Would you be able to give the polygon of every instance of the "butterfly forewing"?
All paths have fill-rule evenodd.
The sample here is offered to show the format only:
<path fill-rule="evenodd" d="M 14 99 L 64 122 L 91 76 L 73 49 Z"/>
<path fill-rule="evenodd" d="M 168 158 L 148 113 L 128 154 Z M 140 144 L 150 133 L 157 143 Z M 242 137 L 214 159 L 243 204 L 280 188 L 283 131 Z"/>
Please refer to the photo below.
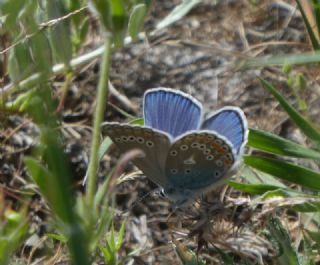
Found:
<path fill-rule="evenodd" d="M 133 163 L 153 182 L 163 187 L 163 186 L 167 185 L 167 179 L 165 175 L 165 163 L 170 144 L 170 140 L 167 135 L 158 131 L 152 129 L 139 126 L 115 123 L 106 123 L 107 134 L 120 150 L 122 154 L 133 149 L 139 149 L 143 151 L 145 155 L 143 158 L 137 158 L 133 160 Z"/>
<path fill-rule="evenodd" d="M 196 99 L 189 95 L 172 89 L 162 88 L 148 90 L 145 94 L 144 99 L 144 117 L 145 125 L 168 133 L 174 137 L 176 137 L 188 131 L 199 129 L 200 123 L 202 116 L 202 106 Z"/>
<path fill-rule="evenodd" d="M 172 183 L 170 188 L 182 190 L 203 190 L 217 183 L 222 180 L 235 161 L 235 152 L 230 142 L 222 136 L 213 132 L 205 131 L 187 133 L 175 141 L 169 150 L 169 151 L 166 163 L 166 174 Z"/>

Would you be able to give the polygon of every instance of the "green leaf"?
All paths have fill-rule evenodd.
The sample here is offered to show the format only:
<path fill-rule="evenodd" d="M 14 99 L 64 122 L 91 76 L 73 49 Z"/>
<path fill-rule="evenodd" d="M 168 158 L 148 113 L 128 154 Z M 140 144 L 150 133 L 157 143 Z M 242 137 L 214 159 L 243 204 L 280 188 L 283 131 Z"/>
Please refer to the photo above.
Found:
<path fill-rule="evenodd" d="M 71 20 L 65 19 L 60 21 L 49 29 L 51 30 L 49 31 L 51 44 L 53 48 L 58 61 L 63 62 L 65 66 L 69 66 L 69 63 L 72 57 L 72 47 L 70 21 Z M 67 13 L 64 6 L 63 1 L 50 0 L 52 1 L 47 1 L 47 11 L 48 19 L 51 20 L 56 19 L 62 17 Z"/>
<path fill-rule="evenodd" d="M 66 0 L 68 1 L 64 1 L 67 11 L 67 13 L 70 13 L 78 10 L 82 8 L 87 1 L 79 0 Z M 83 20 L 87 20 L 89 16 L 85 17 L 84 17 L 83 13 L 80 13 L 72 15 L 71 19 L 72 23 L 75 27 L 75 28 L 79 28 L 80 23 L 81 25 Z"/>
<path fill-rule="evenodd" d="M 126 222 L 124 222 L 126 221 L 122 222 L 120 229 L 118 233 L 118 237 L 117 239 L 116 246 L 115 246 L 117 251 L 119 251 L 122 246 L 123 241 L 124 237 L 125 227 Z"/>
<path fill-rule="evenodd" d="M 27 44 L 23 41 L 18 44 L 11 49 L 10 50 L 8 64 L 8 69 L 9 75 L 12 81 L 14 82 L 18 82 L 25 78 L 33 72 L 35 67 L 32 58 L 30 54 L 30 50 Z M 20 41 L 19 37 L 16 41 Z"/>
<path fill-rule="evenodd" d="M 22 216 L 22 214 L 16 211 L 10 209 L 5 212 L 5 215 L 7 223 L 6 225 L 15 226 L 16 226 L 23 221 L 23 217 L 25 217 L 26 216 Z"/>
<path fill-rule="evenodd" d="M 39 187 L 42 194 L 50 201 L 52 201 L 50 190 L 48 187 L 47 179 L 53 178 L 52 174 L 44 167 L 40 164 L 40 162 L 35 159 L 30 157 L 26 157 L 24 160 L 27 169 L 32 179 Z"/>
<path fill-rule="evenodd" d="M 135 6 L 134 7 L 130 16 L 128 26 L 128 30 L 130 35 L 133 40 L 136 40 L 139 33 L 143 27 L 144 23 L 144 20 L 147 13 L 147 8 L 145 4 L 139 4 Z"/>
<path fill-rule="evenodd" d="M 81 24 L 79 26 L 79 32 L 78 34 L 79 38 L 77 47 L 80 48 L 83 43 L 84 43 L 89 31 L 90 22 L 89 17 L 87 17 L 83 19 Z"/>
<path fill-rule="evenodd" d="M 106 31 L 110 31 L 111 32 L 113 27 L 111 15 L 112 14 L 110 0 L 93 0 L 89 1 L 89 7 L 93 14 L 98 16 L 100 22 L 104 27 Z"/>
<path fill-rule="evenodd" d="M 167 27 L 172 24 L 176 22 L 182 18 L 193 8 L 200 3 L 201 3 L 201 0 L 183 0 L 182 3 L 177 6 L 171 11 L 169 15 L 168 15 L 156 25 L 156 30 L 160 30 Z"/>
<path fill-rule="evenodd" d="M 306 213 L 306 217 L 307 217 L 311 220 L 318 226 L 320 225 L 320 211 L 312 213 Z"/>
<path fill-rule="evenodd" d="M 268 208 L 280 207 L 293 209 L 294 211 L 306 213 L 318 213 L 320 209 L 320 198 L 317 196 L 310 196 L 302 192 L 290 189 L 278 188 L 280 189 L 276 189 L 267 191 L 260 196 L 252 200 L 251 206 L 260 204 L 269 205 Z"/>
<path fill-rule="evenodd" d="M 297 184 L 301 185 L 308 188 L 316 190 L 320 190 L 320 175 L 318 172 L 302 167 L 289 163 L 275 159 L 265 157 L 249 156 L 245 156 L 244 160 L 246 164 L 261 171 L 272 175 L 284 180 Z"/>
<path fill-rule="evenodd" d="M 290 141 L 271 133 L 259 130 L 254 129 L 250 129 L 249 134 L 248 141 L 248 145 L 254 148 L 264 151 L 280 155 L 297 157 L 302 158 L 308 158 L 313 159 L 320 160 L 320 153 L 309 148 L 303 147 L 303 146 Z"/>
<path fill-rule="evenodd" d="M 36 159 L 26 158 L 25 162 L 28 170 L 38 184 L 48 200 L 53 216 L 56 221 L 60 231 L 68 238 L 68 246 L 72 264 L 90 264 L 88 250 L 89 241 L 88 240 L 91 236 L 91 231 L 85 230 L 82 223 L 79 219 L 74 207 L 75 203 L 74 199 L 75 193 L 71 184 L 72 175 L 67 158 L 63 150 L 62 136 L 57 128 L 58 122 L 55 115 L 55 105 L 52 98 L 52 90 L 46 81 L 39 84 L 38 95 L 42 101 L 34 105 L 33 113 L 29 112 L 35 122 L 38 124 L 40 135 L 39 139 L 38 156 L 40 156 L 45 166 L 42 166 Z"/>
<path fill-rule="evenodd" d="M 14 0 L 16 1 L 8 0 L 1 0 L 0 3 L 0 18 L 2 15 L 4 19 L 4 23 L 0 28 L 0 34 L 5 34 L 5 32 L 8 32 L 18 30 L 19 26 L 17 19 L 19 16 L 19 14 L 26 4 L 26 0 Z"/>
<path fill-rule="evenodd" d="M 9 103 L 10 104 L 6 104 L 6 108 L 11 110 L 13 111 L 17 111 L 21 112 L 25 111 L 29 108 L 33 101 L 36 96 L 35 90 L 31 89 L 26 92 L 22 94 L 18 95 L 14 101 Z"/>
<path fill-rule="evenodd" d="M 99 161 L 101 161 L 104 155 L 108 150 L 110 147 L 112 143 L 111 139 L 108 137 L 106 137 L 101 144 L 99 148 L 98 154 L 99 158 Z"/>
<path fill-rule="evenodd" d="M 20 10 L 18 15 L 16 18 L 16 20 L 18 16 L 19 20 L 19 23 L 23 23 L 24 28 L 23 33 L 24 34 L 32 34 L 39 29 L 39 25 L 37 20 L 36 19 L 39 6 L 37 2 L 35 1 L 25 1 L 24 7 Z"/>
<path fill-rule="evenodd" d="M 36 18 L 37 16 L 37 11 L 39 7 L 37 1 L 25 1 L 26 3 L 23 9 L 19 13 L 19 24 L 23 24 L 24 30 L 24 34 L 30 34 L 32 37 L 28 38 L 27 45 L 33 61 L 34 71 L 43 74 L 47 74 L 51 72 L 52 60 L 51 48 L 47 37 L 46 32 L 40 30 L 38 22 Z"/>
<path fill-rule="evenodd" d="M 247 184 L 230 181 L 228 181 L 228 185 L 234 188 L 244 192 L 256 194 L 263 194 L 266 192 L 273 190 L 277 190 L 281 188 L 277 186 L 264 184 Z"/>
<path fill-rule="evenodd" d="M 309 37 L 311 41 L 312 45 L 315 51 L 320 49 L 320 44 L 319 44 L 317 36 L 316 36 L 312 27 L 305 12 L 304 11 L 303 7 L 300 2 L 299 0 L 296 0 L 296 2 L 301 14 L 305 25 L 308 32 Z"/>
<path fill-rule="evenodd" d="M 298 127 L 301 129 L 304 134 L 312 140 L 318 143 L 320 143 L 320 135 L 319 131 L 312 126 L 300 113 L 295 110 L 279 92 L 268 82 L 262 79 L 260 79 L 261 82 L 265 89 L 267 89 L 278 101 Z"/>
<path fill-rule="evenodd" d="M 274 190 L 266 192 L 261 196 L 253 200 L 251 204 L 270 204 L 269 208 L 270 207 L 274 208 L 275 207 L 283 207 L 290 208 L 296 211 L 301 212 L 307 213 L 314 212 L 319 212 L 320 208 L 320 198 L 316 196 L 309 196 L 301 192 L 297 192 L 293 190 L 289 190 L 277 189 L 279 190 Z"/>
<path fill-rule="evenodd" d="M 269 174 L 256 170 L 254 168 L 247 166 L 246 166 L 242 169 L 241 173 L 242 177 L 248 182 L 251 184 L 265 184 L 275 186 L 286 189 L 288 187 L 282 183 L 284 182 L 282 182 L 273 176 Z"/>
<path fill-rule="evenodd" d="M 312 0 L 312 6 L 315 16 L 317 27 L 318 35 L 320 32 L 320 8 L 319 1 L 317 0 Z"/>
<path fill-rule="evenodd" d="M 115 234 L 114 229 L 114 225 L 112 222 L 111 227 L 111 234 L 108 241 L 109 243 L 110 249 L 114 252 L 116 251 L 115 244 Z"/>
<path fill-rule="evenodd" d="M 277 241 L 279 250 L 279 254 L 276 260 L 277 260 L 277 264 L 282 265 L 300 265 L 297 254 L 295 250 L 292 246 L 288 233 L 282 225 L 279 219 L 277 218 L 271 218 L 268 225 L 268 228 L 273 238 Z"/>
<path fill-rule="evenodd" d="M 299 212 L 307 213 L 314 212 L 319 212 L 320 210 L 320 202 L 306 202 L 304 203 L 297 204 L 290 206 L 290 207 L 296 211 Z"/>
<path fill-rule="evenodd" d="M 139 125 L 143 126 L 144 124 L 144 119 L 142 118 L 137 118 L 129 122 L 131 124 Z"/>
<path fill-rule="evenodd" d="M 110 233 L 107 239 L 105 247 L 102 247 L 100 248 L 104 256 L 105 261 L 107 264 L 114 265 L 118 264 L 117 261 L 117 251 L 120 249 L 117 249 L 116 244 L 115 234 L 113 222 L 111 225 Z M 122 235 L 123 237 L 123 234 Z"/>
<path fill-rule="evenodd" d="M 279 189 L 274 190 L 268 191 L 261 196 L 254 200 L 257 202 L 258 201 L 260 203 L 264 201 L 265 201 L 276 198 L 283 197 L 283 198 L 288 197 L 288 195 L 285 190 Z"/>
<path fill-rule="evenodd" d="M 103 255 L 105 263 L 109 265 L 114 265 L 116 264 L 115 260 L 115 256 L 114 253 L 110 248 L 107 242 L 106 241 L 106 246 L 104 247 L 100 247 L 100 249 Z"/>
<path fill-rule="evenodd" d="M 68 218 L 65 216 L 69 216 L 71 210 L 65 207 L 66 200 L 62 201 L 63 198 L 66 198 L 67 194 L 59 194 L 57 184 L 55 180 L 55 176 L 46 168 L 40 164 L 40 162 L 30 157 L 26 157 L 24 160 L 27 169 L 32 179 L 39 187 L 42 194 L 47 200 L 57 216 L 64 220 Z M 69 214 L 65 213 L 69 211 Z"/>
<path fill-rule="evenodd" d="M 305 230 L 312 240 L 316 242 L 319 248 L 320 246 L 320 233 L 318 232 L 312 231 L 305 229 L 307 230 Z"/>
<path fill-rule="evenodd" d="M 63 243 L 66 243 L 68 240 L 65 236 L 61 234 L 47 233 L 46 235 L 50 238 L 54 239 Z"/>
<path fill-rule="evenodd" d="M 38 32 L 31 40 L 31 45 L 34 62 L 36 69 L 35 71 L 42 73 L 49 74 L 52 70 L 52 51 L 50 46 L 47 37 L 44 32 Z"/>
<path fill-rule="evenodd" d="M 111 4 L 112 14 L 112 21 L 113 27 L 112 31 L 114 39 L 115 46 L 118 47 L 122 47 L 123 45 L 123 41 L 127 31 L 128 16 L 123 0 L 110 0 Z"/>
<path fill-rule="evenodd" d="M 201 261 L 196 254 L 191 251 L 178 241 L 174 241 L 174 249 L 182 264 L 185 265 L 205 265 L 205 262 Z"/>
<path fill-rule="evenodd" d="M 18 248 L 23 242 L 24 238 L 29 230 L 28 219 L 26 215 L 27 209 L 25 206 L 23 209 L 18 212 L 8 208 L 1 208 L 2 212 L 0 214 L 1 221 L 0 226 L 0 264 L 9 264 L 9 260 L 14 256 L 15 252 Z M 3 203 L 3 201 L 0 197 L 0 202 Z"/>
<path fill-rule="evenodd" d="M 93 238 L 91 242 L 92 249 L 95 249 L 97 245 L 99 245 L 100 240 L 105 234 L 109 232 L 109 229 L 111 225 L 113 216 L 113 212 L 104 208 L 103 208 L 104 210 L 97 213 L 98 216 L 99 214 L 99 221 L 93 233 Z M 104 207 L 110 202 L 106 202 L 106 200 L 104 200 L 101 205 L 95 202 L 95 205 L 98 205 L 98 207 Z M 99 191 L 98 189 L 98 191 L 97 194 Z"/>

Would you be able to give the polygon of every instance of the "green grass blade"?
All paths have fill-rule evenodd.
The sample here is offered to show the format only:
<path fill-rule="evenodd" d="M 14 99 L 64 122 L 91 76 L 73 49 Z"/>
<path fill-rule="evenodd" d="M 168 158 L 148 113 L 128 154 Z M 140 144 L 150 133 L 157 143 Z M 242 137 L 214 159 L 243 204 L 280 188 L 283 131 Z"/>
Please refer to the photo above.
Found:
<path fill-rule="evenodd" d="M 246 164 L 263 172 L 267 173 L 284 180 L 312 189 L 316 190 L 320 190 L 320 175 L 318 172 L 302 167 L 286 162 L 270 158 L 253 156 L 245 156 L 244 160 Z"/>
<path fill-rule="evenodd" d="M 178 241 L 174 241 L 173 246 L 176 253 L 179 259 L 181 264 L 186 265 L 205 265 L 206 263 L 199 259 L 199 257 L 193 252 L 188 249 L 182 244 Z"/>
<path fill-rule="evenodd" d="M 44 197 L 45 196 L 51 203 L 53 200 L 51 194 L 52 193 L 47 184 L 47 180 L 49 177 L 49 179 L 54 177 L 48 170 L 48 169 L 41 165 L 40 162 L 35 159 L 31 157 L 26 157 L 24 160 L 27 170 L 27 171 L 32 179 L 38 186 Z"/>
<path fill-rule="evenodd" d="M 306 201 L 305 203 L 298 204 L 290 206 L 293 209 L 298 212 L 308 213 L 317 212 L 317 214 L 320 210 L 320 202 L 310 202 Z"/>
<path fill-rule="evenodd" d="M 99 148 L 98 154 L 99 160 L 100 161 L 101 161 L 104 155 L 109 149 L 112 144 L 112 140 L 108 137 L 106 137 L 101 144 Z"/>
<path fill-rule="evenodd" d="M 320 248 L 320 235 L 319 231 L 315 232 L 316 231 L 311 231 L 306 229 L 305 232 L 306 230 L 306 232 L 313 241 L 317 243 L 316 244 L 318 245 L 318 248 Z"/>
<path fill-rule="evenodd" d="M 319 1 L 317 0 L 312 0 L 312 5 L 314 12 L 315 17 L 317 26 L 318 34 L 320 33 L 319 31 L 320 27 L 320 8 Z"/>
<path fill-rule="evenodd" d="M 312 212 L 319 212 L 320 208 L 320 198 L 316 196 L 308 196 L 302 192 L 298 192 L 291 190 L 278 189 L 274 190 L 268 191 L 252 201 L 252 204 L 267 204 L 272 207 L 277 207 L 290 208 L 296 211 L 305 213 Z"/>
<path fill-rule="evenodd" d="M 136 4 L 138 5 L 134 6 L 129 18 L 128 29 L 129 33 L 133 40 L 137 40 L 139 32 L 142 30 L 144 22 L 147 12 L 147 8 L 146 4 Z"/>
<path fill-rule="evenodd" d="M 181 19 L 193 8 L 201 2 L 201 0 L 184 0 L 180 3 L 182 4 L 177 5 L 167 16 L 156 25 L 156 30 L 160 30 L 165 28 Z"/>
<path fill-rule="evenodd" d="M 100 247 L 100 249 L 102 253 L 105 263 L 110 265 L 114 265 L 116 264 L 114 252 L 111 249 L 108 243 L 109 242 L 106 242 L 106 246 L 104 247 Z"/>
<path fill-rule="evenodd" d="M 137 118 L 129 122 L 130 124 L 139 125 L 143 126 L 144 124 L 144 119 L 142 118 Z"/>
<path fill-rule="evenodd" d="M 311 159 L 320 160 L 320 153 L 311 149 L 307 148 L 303 146 L 290 141 L 271 133 L 259 130 L 254 129 L 250 129 L 248 140 L 248 145 L 254 148 L 265 151 L 271 153 L 280 155 Z"/>
<path fill-rule="evenodd" d="M 27 214 L 27 207 L 23 207 L 19 212 L 14 210 L 9 206 L 5 205 L 4 201 L 3 194 L 0 193 L 0 202 L 1 206 L 0 219 L 1 217 L 0 226 L 0 265 L 13 264 L 12 257 L 16 256 L 18 250 L 21 245 L 23 245 L 25 237 L 28 235 L 29 229 L 29 219 L 26 214 Z"/>
<path fill-rule="evenodd" d="M 319 144 L 320 142 L 320 134 L 318 130 L 313 127 L 311 123 L 304 118 L 300 113 L 295 110 L 279 92 L 268 82 L 262 79 L 260 79 L 261 82 L 264 88 L 268 90 L 278 101 L 298 127 L 301 129 L 304 134 L 312 140 Z"/>
<path fill-rule="evenodd" d="M 312 27 L 309 22 L 308 18 L 305 12 L 304 11 L 303 7 L 300 2 L 299 0 L 296 0 L 297 4 L 298 7 L 301 13 L 305 25 L 313 47 L 315 51 L 320 49 L 320 45 L 318 41 L 317 37 L 314 32 Z"/>
<path fill-rule="evenodd" d="M 260 171 L 248 166 L 246 166 L 242 169 L 241 173 L 242 177 L 250 184 L 265 184 L 275 186 L 286 189 L 287 187 L 284 183 L 277 178 L 271 175 Z"/>
<path fill-rule="evenodd" d="M 69 20 L 63 20 L 55 25 L 55 26 L 50 28 L 49 32 L 50 42 L 53 48 L 54 55 L 58 58 L 57 59 L 65 64 L 65 66 L 69 66 L 69 63 L 72 58 L 72 45 L 71 24 Z M 46 10 L 49 21 L 55 19 L 62 17 L 67 14 L 66 5 L 63 1 L 48 1 L 46 5 Z"/>
<path fill-rule="evenodd" d="M 238 190 L 248 193 L 256 194 L 260 195 L 272 190 L 277 190 L 283 188 L 277 186 L 265 184 L 248 184 L 240 183 L 232 181 L 228 181 L 228 185 Z"/>
<path fill-rule="evenodd" d="M 116 245 L 116 249 L 118 252 L 121 248 L 123 243 L 125 232 L 125 227 L 126 223 L 124 220 L 121 225 L 120 230 L 119 229 Z"/>
<path fill-rule="evenodd" d="M 268 224 L 268 228 L 273 238 L 277 241 L 279 250 L 279 256 L 278 256 L 276 264 L 283 265 L 300 265 L 297 254 L 295 250 L 292 246 L 290 238 L 287 231 L 286 230 L 282 225 L 279 219 L 277 218 L 272 218 Z"/>
<path fill-rule="evenodd" d="M 290 65 L 311 64 L 315 64 L 320 62 L 320 54 L 319 50 L 314 52 L 306 52 L 298 54 L 286 54 L 286 55 L 270 57 L 271 56 L 258 57 L 246 60 L 245 62 L 242 62 L 241 68 L 244 69 L 250 69 L 258 67 L 272 66 L 279 65 Z"/>

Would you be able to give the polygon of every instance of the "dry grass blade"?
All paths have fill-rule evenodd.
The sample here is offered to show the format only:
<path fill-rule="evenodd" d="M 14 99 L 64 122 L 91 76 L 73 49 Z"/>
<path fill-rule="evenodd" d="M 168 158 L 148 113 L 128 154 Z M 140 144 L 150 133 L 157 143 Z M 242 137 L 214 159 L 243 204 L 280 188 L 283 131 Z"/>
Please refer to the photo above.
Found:
<path fill-rule="evenodd" d="M 132 160 L 138 158 L 143 158 L 145 155 L 143 151 L 139 149 L 132 149 L 132 150 L 125 153 L 118 161 L 115 167 L 111 176 L 109 187 L 109 191 L 112 192 L 117 184 L 117 180 L 122 174 L 125 169 L 126 165 Z"/>

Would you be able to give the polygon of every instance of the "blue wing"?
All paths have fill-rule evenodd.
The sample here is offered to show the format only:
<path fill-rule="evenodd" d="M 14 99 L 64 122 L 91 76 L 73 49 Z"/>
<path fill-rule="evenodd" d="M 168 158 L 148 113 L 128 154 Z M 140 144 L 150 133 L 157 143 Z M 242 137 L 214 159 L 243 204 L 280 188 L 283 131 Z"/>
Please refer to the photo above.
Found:
<path fill-rule="evenodd" d="M 243 148 L 247 141 L 248 130 L 246 117 L 241 109 L 236 107 L 225 107 L 209 116 L 202 124 L 201 129 L 206 130 L 211 130 L 216 132 L 222 135 L 228 139 L 232 143 L 234 147 L 237 151 L 237 155 L 241 153 Z"/>
<path fill-rule="evenodd" d="M 144 121 L 146 126 L 166 132 L 173 136 L 174 138 L 188 131 L 199 129 L 202 116 L 202 105 L 195 98 L 182 92 L 166 88 L 159 88 L 153 89 L 147 91 L 144 96 Z"/>

